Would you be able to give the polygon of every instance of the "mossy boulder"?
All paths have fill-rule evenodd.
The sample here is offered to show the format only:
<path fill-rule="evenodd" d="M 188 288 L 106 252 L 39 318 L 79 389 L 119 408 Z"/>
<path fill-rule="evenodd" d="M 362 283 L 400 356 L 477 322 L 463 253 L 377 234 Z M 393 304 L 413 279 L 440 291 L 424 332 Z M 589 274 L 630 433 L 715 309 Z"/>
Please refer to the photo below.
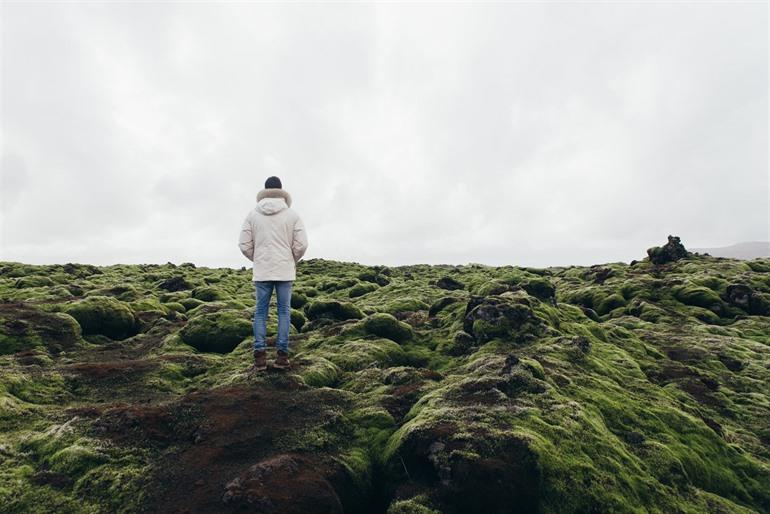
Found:
<path fill-rule="evenodd" d="M 48 349 L 51 353 L 58 353 L 74 346 L 81 338 L 81 327 L 73 317 L 64 313 L 51 313 L 29 306 L 19 306 L 17 307 L 0 307 L 0 355 L 10 354 L 39 347 Z"/>
<path fill-rule="evenodd" d="M 96 289 L 90 291 L 85 295 L 89 297 L 96 296 L 110 296 L 124 302 L 129 302 L 137 300 L 143 296 L 134 285 L 128 284 L 120 284 L 114 286 Z"/>
<path fill-rule="evenodd" d="M 356 371 L 371 367 L 387 368 L 403 363 L 406 357 L 404 352 L 400 345 L 391 340 L 383 338 L 375 339 L 357 339 L 334 345 L 326 345 L 318 352 L 325 358 L 346 371 Z"/>
<path fill-rule="evenodd" d="M 359 297 L 376 290 L 380 287 L 375 284 L 366 282 L 357 284 L 349 290 L 348 295 L 351 298 Z"/>
<path fill-rule="evenodd" d="M 387 286 L 390 282 L 390 280 L 385 274 L 375 270 L 368 270 L 358 274 L 357 278 L 363 281 L 372 283 L 382 287 Z"/>
<path fill-rule="evenodd" d="M 103 453 L 94 448 L 80 444 L 74 444 L 61 449 L 56 452 L 46 460 L 51 470 L 74 477 L 78 477 L 93 468 L 108 461 L 109 457 Z"/>
<path fill-rule="evenodd" d="M 691 255 L 681 242 L 680 238 L 676 236 L 668 235 L 668 241 L 663 247 L 653 247 L 648 249 L 647 252 L 649 260 L 654 264 L 659 265 L 670 262 L 674 262 L 687 257 Z"/>
<path fill-rule="evenodd" d="M 450 276 L 445 276 L 440 278 L 436 282 L 436 287 L 447 290 L 457 290 L 465 288 L 465 284 L 454 278 Z"/>
<path fill-rule="evenodd" d="M 169 312 L 169 308 L 161 303 L 155 298 L 144 298 L 144 299 L 128 303 L 129 305 L 136 314 L 146 312 L 155 312 L 165 317 Z M 185 308 L 180 304 L 179 306 L 183 309 Z"/>
<path fill-rule="evenodd" d="M 426 497 L 421 496 L 407 499 L 394 499 L 388 508 L 387 513 L 385 514 L 443 514 L 439 511 L 431 508 L 422 503 L 428 501 Z"/>
<path fill-rule="evenodd" d="M 529 294 L 543 301 L 555 302 L 556 290 L 555 286 L 547 279 L 540 277 L 535 277 L 523 281 L 519 283 L 519 286 Z"/>
<path fill-rule="evenodd" d="M 184 306 L 187 311 L 194 309 L 204 303 L 202 300 L 194 298 L 183 298 L 179 300 L 180 304 Z"/>
<path fill-rule="evenodd" d="M 743 284 L 731 284 L 726 287 L 724 298 L 729 304 L 739 308 L 748 313 L 754 315 L 761 315 L 765 316 L 770 315 L 770 303 L 766 295 L 753 290 L 750 286 Z"/>
<path fill-rule="evenodd" d="M 362 330 L 366 333 L 389 339 L 398 343 L 403 343 L 413 338 L 414 334 L 411 326 L 397 319 L 393 315 L 386 313 L 375 313 L 363 319 L 360 323 Z"/>
<path fill-rule="evenodd" d="M 64 311 L 78 321 L 85 335 L 97 334 L 106 336 L 112 339 L 124 339 L 135 334 L 138 327 L 134 313 L 128 304 L 109 296 L 91 296 L 66 306 Z"/>
<path fill-rule="evenodd" d="M 361 319 L 365 316 L 360 309 L 351 303 L 347 302 L 342 302 L 335 300 L 318 300 L 308 304 L 305 309 L 305 313 L 310 320 L 316 320 L 323 318 L 338 320 Z"/>
<path fill-rule="evenodd" d="M 617 293 L 613 293 L 608 296 L 604 297 L 596 306 L 596 312 L 600 315 L 604 315 L 610 312 L 615 309 L 619 308 L 624 307 L 627 303 L 625 299 L 621 294 Z"/>
<path fill-rule="evenodd" d="M 21 289 L 21 288 L 44 287 L 51 286 L 55 284 L 49 277 L 36 275 L 31 275 L 33 276 L 28 276 L 19 278 L 15 283 L 15 287 Z"/>
<path fill-rule="evenodd" d="M 300 376 L 305 384 L 312 387 L 331 387 L 341 378 L 341 368 L 332 362 L 322 357 L 314 357 L 308 362 L 301 359 L 302 367 L 300 372 Z"/>
<path fill-rule="evenodd" d="M 452 356 L 461 356 L 471 353 L 477 346 L 476 338 L 464 331 L 460 330 L 455 333 L 450 340 L 441 345 L 441 350 L 442 352 Z"/>
<path fill-rule="evenodd" d="M 302 311 L 295 309 L 291 309 L 290 314 L 291 323 L 299 332 L 303 325 L 307 322 L 307 318 L 305 316 Z"/>
<path fill-rule="evenodd" d="M 306 305 L 308 301 L 308 297 L 301 292 L 297 291 L 292 291 L 290 303 L 291 307 L 295 309 L 299 309 Z"/>
<path fill-rule="evenodd" d="M 175 275 L 161 281 L 158 285 L 159 288 L 167 291 L 172 292 L 187 290 L 193 289 L 194 285 L 188 281 L 186 277 L 182 275 Z"/>
<path fill-rule="evenodd" d="M 221 353 L 230 353 L 246 338 L 253 332 L 253 323 L 246 319 L 241 311 L 229 310 L 221 310 L 214 312 L 200 315 L 192 318 L 180 332 L 180 336 L 184 342 L 202 352 Z"/>
<path fill-rule="evenodd" d="M 680 302 L 686 305 L 704 308 L 709 310 L 720 316 L 726 313 L 726 305 L 716 292 L 706 287 L 700 286 L 695 286 L 691 284 L 684 284 L 673 289 L 673 296 Z"/>
<path fill-rule="evenodd" d="M 319 290 L 330 293 L 336 291 L 349 288 L 357 284 L 359 282 L 353 278 L 337 278 L 335 279 L 327 280 L 321 283 L 318 287 Z"/>
<path fill-rule="evenodd" d="M 542 332 L 542 321 L 535 315 L 531 305 L 526 299 L 498 296 L 489 297 L 472 297 L 467 304 L 463 324 L 463 330 L 475 337 L 478 343 L 482 343 L 498 338 L 520 342 L 530 341 Z"/>
<path fill-rule="evenodd" d="M 461 301 L 461 299 L 456 297 L 446 296 L 448 297 L 443 297 L 433 302 L 429 308 L 428 315 L 431 317 L 437 316 L 436 315 L 450 305 Z"/>
<path fill-rule="evenodd" d="M 404 297 L 387 303 L 382 309 L 382 311 L 390 314 L 394 314 L 408 312 L 414 312 L 422 310 L 427 310 L 431 307 L 427 303 L 417 298 L 411 297 Z"/>
<path fill-rule="evenodd" d="M 186 309 L 184 305 L 178 302 L 175 302 L 171 301 L 173 302 L 168 302 L 161 304 L 169 311 L 174 311 L 172 312 L 182 313 L 186 312 Z"/>
<path fill-rule="evenodd" d="M 220 289 L 210 286 L 198 286 L 192 290 L 192 297 L 196 299 L 200 300 L 204 302 L 211 302 L 216 301 L 223 300 L 227 299 L 227 295 L 223 293 Z"/>

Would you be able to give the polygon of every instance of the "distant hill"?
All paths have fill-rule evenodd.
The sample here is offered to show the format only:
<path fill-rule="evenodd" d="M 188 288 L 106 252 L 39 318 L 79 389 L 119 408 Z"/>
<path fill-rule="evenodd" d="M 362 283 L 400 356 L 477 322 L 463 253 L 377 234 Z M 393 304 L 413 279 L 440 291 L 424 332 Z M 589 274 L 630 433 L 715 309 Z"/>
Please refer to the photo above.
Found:
<path fill-rule="evenodd" d="M 770 257 L 770 242 L 766 241 L 756 241 L 752 242 L 743 242 L 728 246 L 713 248 L 692 248 L 691 251 L 701 253 L 707 253 L 712 256 L 717 257 L 724 257 L 749 260 L 759 258 Z"/>

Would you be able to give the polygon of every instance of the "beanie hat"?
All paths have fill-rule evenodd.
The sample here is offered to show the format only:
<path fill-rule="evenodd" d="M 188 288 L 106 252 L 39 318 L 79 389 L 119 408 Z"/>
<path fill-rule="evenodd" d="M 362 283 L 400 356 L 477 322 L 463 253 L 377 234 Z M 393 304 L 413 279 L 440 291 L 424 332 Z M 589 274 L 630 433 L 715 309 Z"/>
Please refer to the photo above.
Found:
<path fill-rule="evenodd" d="M 282 184 L 279 178 L 275 176 L 271 176 L 266 180 L 265 185 L 265 189 L 280 189 L 282 188 Z"/>

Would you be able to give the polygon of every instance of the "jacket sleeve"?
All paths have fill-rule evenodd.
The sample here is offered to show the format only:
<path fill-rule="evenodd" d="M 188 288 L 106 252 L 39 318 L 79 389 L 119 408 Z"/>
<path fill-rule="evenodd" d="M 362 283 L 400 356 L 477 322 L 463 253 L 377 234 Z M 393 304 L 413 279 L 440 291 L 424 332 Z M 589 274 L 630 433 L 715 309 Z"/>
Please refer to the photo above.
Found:
<path fill-rule="evenodd" d="M 239 237 L 239 247 L 242 254 L 248 259 L 253 262 L 254 252 L 254 236 L 252 226 L 248 216 L 244 221 L 242 225 Z"/>
<path fill-rule="evenodd" d="M 292 252 L 294 257 L 295 263 L 299 261 L 306 252 L 308 245 L 307 234 L 302 220 L 298 217 L 294 225 L 292 247 Z"/>

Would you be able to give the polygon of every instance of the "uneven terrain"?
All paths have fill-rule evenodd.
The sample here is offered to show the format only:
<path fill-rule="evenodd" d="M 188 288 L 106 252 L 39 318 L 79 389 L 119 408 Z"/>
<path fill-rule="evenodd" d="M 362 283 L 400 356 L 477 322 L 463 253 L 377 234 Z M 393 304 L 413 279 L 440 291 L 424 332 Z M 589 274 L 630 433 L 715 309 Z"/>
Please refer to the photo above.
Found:
<path fill-rule="evenodd" d="M 119 512 L 408 513 L 770 512 L 770 259 L 743 261 L 692 254 L 667 257 L 655 250 L 638 262 L 536 269 L 511 266 L 455 265 L 370 266 L 316 259 L 300 262 L 292 298 L 291 371 L 250 375 L 254 291 L 250 269 L 203 268 L 190 264 L 93 266 L 77 264 L 43 266 L 0 261 L 0 512 Z M 272 341 L 277 326 L 273 304 L 267 329 Z"/>

